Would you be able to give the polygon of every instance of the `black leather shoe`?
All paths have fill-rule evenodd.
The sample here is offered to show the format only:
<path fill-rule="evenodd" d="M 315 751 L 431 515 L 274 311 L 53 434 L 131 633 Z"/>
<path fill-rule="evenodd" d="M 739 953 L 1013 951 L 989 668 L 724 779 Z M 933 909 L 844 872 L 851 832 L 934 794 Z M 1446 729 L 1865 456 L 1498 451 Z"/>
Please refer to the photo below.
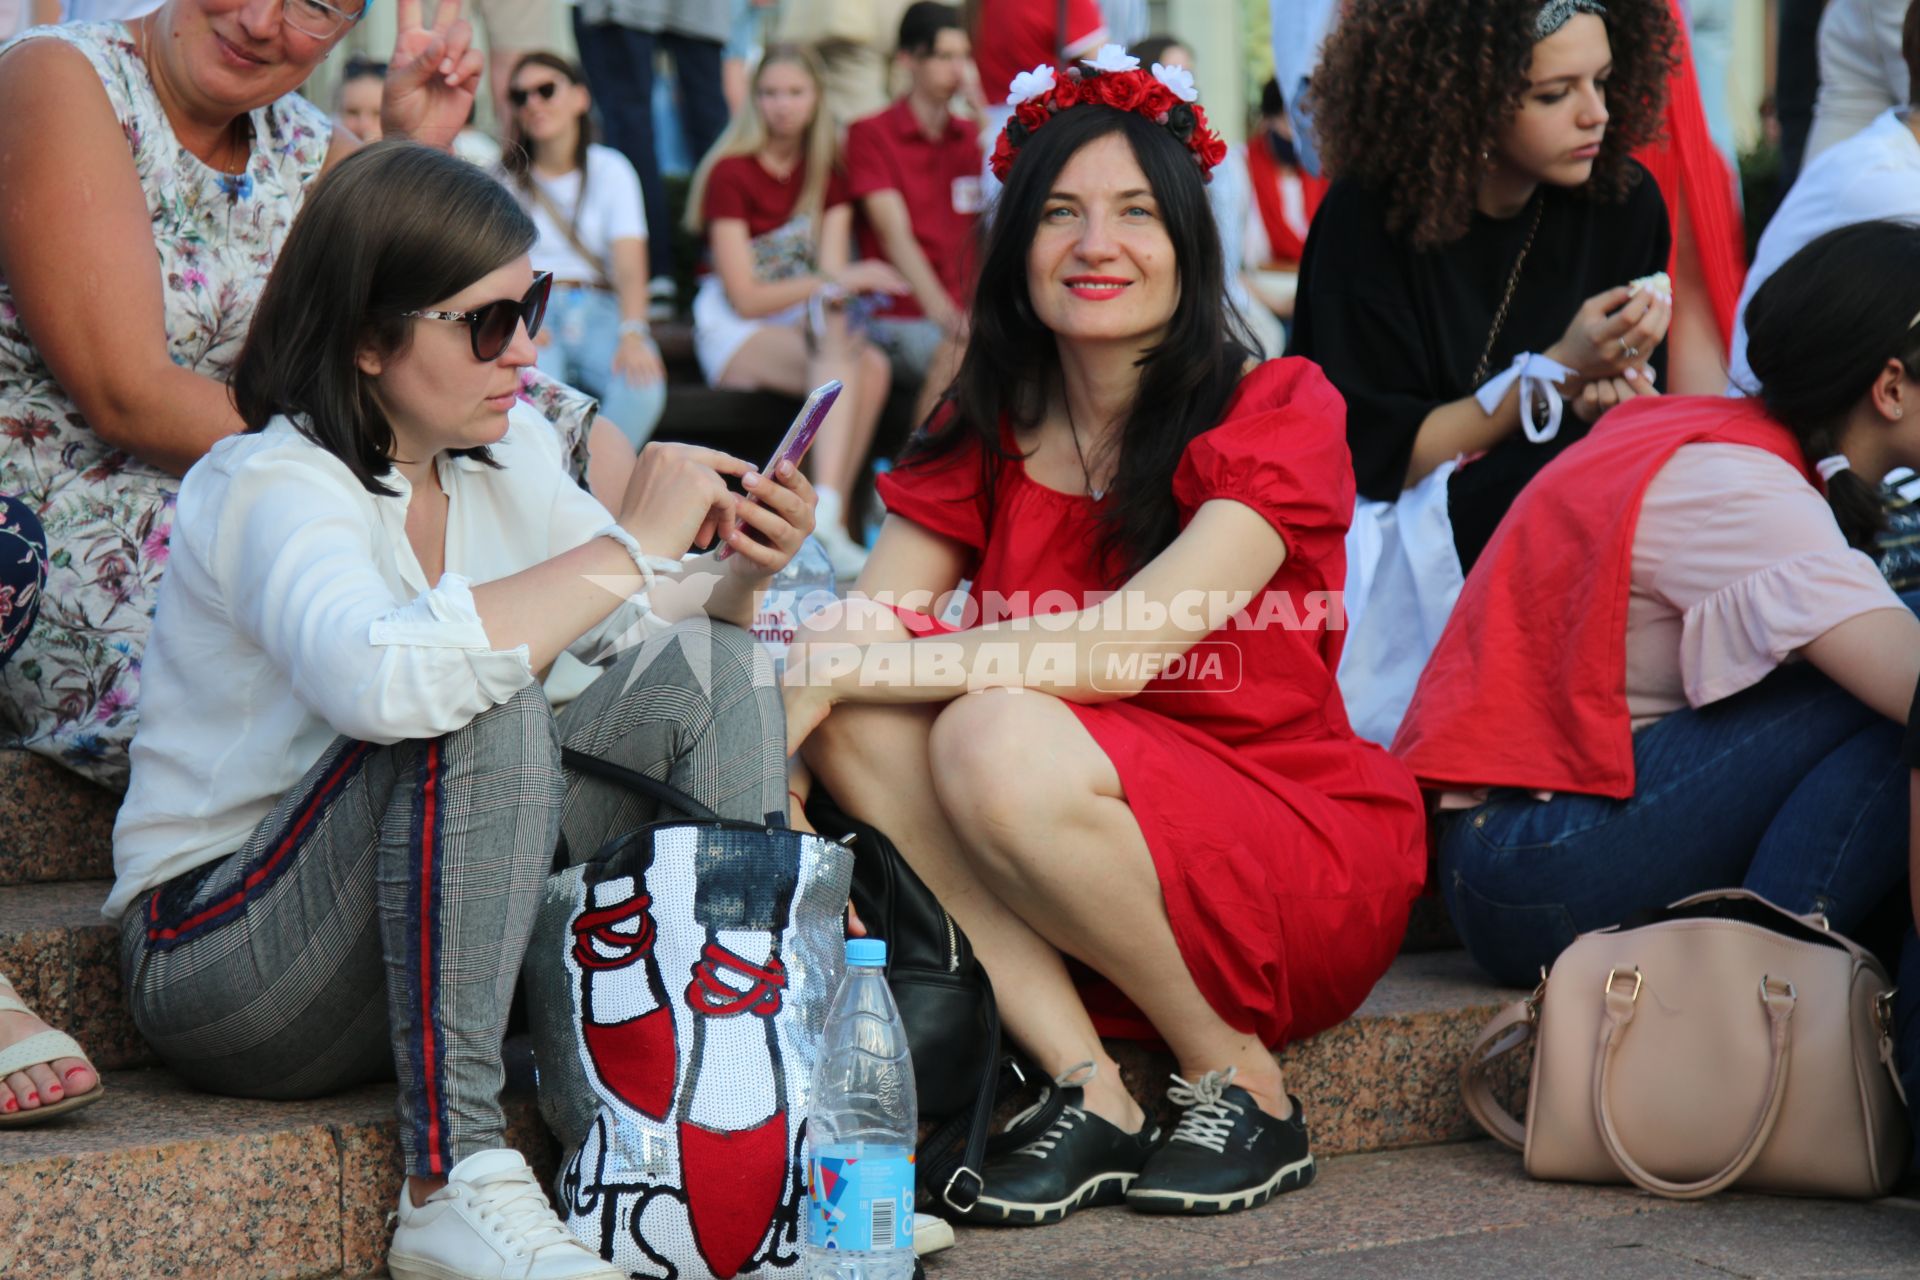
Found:
<path fill-rule="evenodd" d="M 988 1162 L 983 1174 L 984 1186 L 978 1201 L 962 1220 L 977 1224 L 1033 1226 L 1058 1222 L 1079 1208 L 1122 1204 L 1129 1187 L 1159 1142 L 1159 1130 L 1148 1122 L 1139 1133 L 1127 1134 L 1109 1121 L 1082 1109 L 1083 1088 L 1061 1087 L 1064 1104 L 1058 1117 L 1041 1137 L 1011 1153 Z"/>
<path fill-rule="evenodd" d="M 1247 1090 L 1230 1084 L 1233 1072 L 1209 1072 L 1193 1085 L 1177 1077 L 1168 1097 L 1186 1109 L 1167 1142 L 1155 1152 L 1126 1194 L 1126 1205 L 1139 1212 L 1165 1214 L 1214 1214 L 1255 1207 L 1284 1192 L 1302 1188 L 1313 1180 L 1316 1170 L 1300 1101 L 1289 1095 L 1293 1113 L 1283 1121 L 1265 1113 Z"/>

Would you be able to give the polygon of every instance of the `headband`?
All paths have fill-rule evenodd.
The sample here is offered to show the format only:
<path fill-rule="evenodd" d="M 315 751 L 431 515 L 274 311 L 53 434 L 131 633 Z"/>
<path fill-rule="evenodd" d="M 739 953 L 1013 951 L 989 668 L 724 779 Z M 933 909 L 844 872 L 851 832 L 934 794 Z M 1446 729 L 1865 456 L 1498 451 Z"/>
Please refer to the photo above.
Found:
<path fill-rule="evenodd" d="M 1533 34 L 1535 41 L 1543 40 L 1557 32 L 1577 13 L 1586 13 L 1605 18 L 1607 12 L 1605 5 L 1598 0 L 1546 0 L 1535 19 Z"/>
<path fill-rule="evenodd" d="M 1118 45 L 1108 43 L 1091 59 L 1062 73 L 1046 63 L 1013 77 L 1006 103 L 1015 110 L 997 142 L 989 163 L 994 176 L 1004 183 L 1017 151 L 1056 114 L 1082 104 L 1103 105 L 1140 114 L 1166 129 L 1186 147 L 1207 182 L 1213 169 L 1227 154 L 1226 144 L 1209 126 L 1190 72 L 1155 63 L 1150 72 L 1139 70 L 1139 61 Z"/>

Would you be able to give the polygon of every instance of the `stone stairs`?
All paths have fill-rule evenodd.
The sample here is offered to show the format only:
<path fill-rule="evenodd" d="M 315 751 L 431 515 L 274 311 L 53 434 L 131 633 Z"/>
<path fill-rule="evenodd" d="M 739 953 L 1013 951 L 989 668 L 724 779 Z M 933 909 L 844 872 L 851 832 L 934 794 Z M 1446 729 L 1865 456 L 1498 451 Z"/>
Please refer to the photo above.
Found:
<path fill-rule="evenodd" d="M 390 1086 L 375 1086 L 318 1102 L 274 1103 L 217 1098 L 193 1092 L 157 1064 L 132 1027 L 121 1000 L 116 931 L 97 913 L 110 882 L 111 798 L 38 757 L 6 751 L 0 762 L 0 968 L 48 1021 L 75 1034 L 105 1073 L 109 1097 L 61 1122 L 0 1133 L 0 1276 L 21 1280 L 55 1277 L 217 1276 L 269 1280 L 377 1275 L 384 1249 L 384 1220 L 400 1169 Z M 1407 948 L 1353 1020 L 1282 1053 L 1290 1089 L 1304 1098 L 1319 1154 L 1381 1152 L 1466 1139 L 1476 1132 L 1460 1106 L 1454 1071 L 1479 1027 L 1515 993 L 1490 986 L 1452 944 L 1444 919 L 1430 900 L 1423 903 Z M 1160 1097 L 1170 1063 L 1163 1051 L 1128 1043 L 1114 1048 L 1137 1097 Z M 516 1143 L 546 1170 L 554 1156 L 525 1090 L 509 1098 Z M 993 1233 L 968 1233 L 970 1243 L 936 1268 L 955 1277 L 995 1274 Z M 1032 1257 L 1029 1238 L 1001 1261 Z M 1038 1274 L 1025 1263 L 1005 1274 Z"/>

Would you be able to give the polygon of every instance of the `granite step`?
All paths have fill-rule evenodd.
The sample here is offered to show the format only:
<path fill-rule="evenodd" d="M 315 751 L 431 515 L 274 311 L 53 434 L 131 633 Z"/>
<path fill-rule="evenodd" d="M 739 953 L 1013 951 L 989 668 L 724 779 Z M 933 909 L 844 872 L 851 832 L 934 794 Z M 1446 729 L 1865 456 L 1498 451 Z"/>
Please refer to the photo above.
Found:
<path fill-rule="evenodd" d="M 364 1275 L 376 1266 L 385 1246 L 381 1223 L 399 1174 L 391 1086 L 372 1086 L 318 1102 L 280 1103 L 215 1098 L 191 1091 L 164 1069 L 115 1070 L 148 1059 L 114 999 L 111 1012 L 98 1004 L 112 991 L 98 951 L 112 932 L 105 924 L 73 923 L 66 938 L 41 956 L 42 970 L 20 967 L 22 941 L 49 936 L 39 925 L 92 908 L 103 885 L 0 890 L 0 964 L 11 965 L 47 1009 L 79 1011 L 73 1025 L 108 1071 L 109 1098 L 56 1124 L 9 1132 L 0 1142 L 0 1201 L 25 1213 L 0 1238 L 0 1275 L 16 1278 L 43 1276 L 241 1274 L 262 1279 Z M 1327 1156 L 1445 1143 L 1475 1135 L 1458 1099 L 1455 1070 L 1480 1025 L 1515 994 L 1487 984 L 1459 951 L 1402 956 L 1352 1020 L 1280 1054 L 1290 1088 L 1304 1099 L 1318 1152 Z M 1161 1098 L 1171 1064 L 1164 1052 L 1132 1043 L 1110 1045 L 1137 1097 Z M 528 1096 L 512 1097 L 515 1142 L 550 1169 L 553 1155 Z M 14 928 L 15 908 L 30 902 L 28 928 Z M 64 969 L 65 978 L 48 979 L 43 969 Z M 126 1205 L 142 1207 L 130 1221 Z"/>
<path fill-rule="evenodd" d="M 1280 1055 L 1292 1089 L 1313 1102 L 1313 1126 L 1328 1151 L 1371 1150 L 1448 1140 L 1471 1132 L 1456 1099 L 1452 1073 L 1471 1038 L 1512 994 L 1492 986 L 1459 950 L 1403 953 L 1353 1019 L 1321 1035 L 1290 1047 Z M 98 915 L 109 881 L 73 881 L 0 888 L 0 968 L 42 1017 L 77 1036 L 103 1071 L 150 1065 L 156 1061 L 132 1025 L 121 995 L 117 930 Z M 1140 1098 L 1160 1097 L 1171 1062 L 1162 1050 L 1118 1042 L 1113 1050 Z"/>
<path fill-rule="evenodd" d="M 0 973 L 8 977 L 21 996 L 43 1019 L 77 1038 L 100 1069 L 108 1071 L 151 1064 L 155 1060 L 131 1022 L 122 997 L 118 931 L 99 914 L 112 882 L 105 880 L 78 880 L 0 887 Z"/>
<path fill-rule="evenodd" d="M 322 1101 L 291 1103 L 216 1098 L 192 1091 L 165 1070 L 108 1072 L 102 1101 L 47 1126 L 7 1131 L 0 1141 L 0 1202 L 7 1205 L 5 1232 L 0 1232 L 0 1275 L 12 1280 L 65 1280 L 80 1277 L 244 1277 L 248 1280 L 319 1280 L 323 1277 L 360 1277 L 382 1272 L 388 1234 L 385 1224 L 402 1172 L 391 1086 L 369 1086 Z M 508 1097 L 509 1139 L 550 1182 L 554 1156 L 529 1094 Z"/>
<path fill-rule="evenodd" d="M 0 833 L 0 886 L 111 877 L 111 833 L 119 797 L 39 755 L 16 749 L 0 749 Z"/>

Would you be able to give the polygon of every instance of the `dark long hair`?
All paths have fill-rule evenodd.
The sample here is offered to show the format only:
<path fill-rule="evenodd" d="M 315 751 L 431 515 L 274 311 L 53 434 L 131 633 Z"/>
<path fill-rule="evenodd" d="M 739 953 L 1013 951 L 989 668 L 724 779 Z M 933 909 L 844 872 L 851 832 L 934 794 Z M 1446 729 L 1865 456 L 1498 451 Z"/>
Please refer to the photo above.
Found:
<path fill-rule="evenodd" d="M 534 224 L 511 195 L 481 169 L 436 149 L 404 141 L 382 141 L 353 154 L 316 183 L 296 218 L 261 297 L 231 381 L 234 400 L 248 431 L 260 431 L 275 415 L 288 415 L 305 435 L 344 463 L 370 493 L 394 496 L 379 479 L 390 473 L 394 434 L 374 395 L 374 380 L 357 367 L 358 351 L 369 345 L 384 357 L 404 351 L 416 322 L 403 313 L 430 307 L 526 253 L 535 241 Z M 453 452 L 492 464 L 489 450 L 479 447 Z"/>
<path fill-rule="evenodd" d="M 1133 404 L 1120 430 L 1117 473 L 1100 515 L 1100 549 L 1105 569 L 1118 583 L 1165 548 L 1179 532 L 1172 480 L 1187 443 L 1216 424 L 1254 347 L 1243 321 L 1224 300 L 1225 259 L 1201 177 L 1190 152 L 1165 129 L 1138 114 L 1100 105 L 1079 105 L 1061 113 L 1031 135 L 1016 157 L 997 203 L 974 294 L 970 339 L 959 370 L 934 421 L 909 444 L 902 464 L 936 460 L 975 440 L 982 448 L 982 488 L 991 507 L 995 459 L 1009 458 L 1000 438 L 1001 420 L 1029 428 L 1041 420 L 1060 368 L 1054 336 L 1035 314 L 1027 283 L 1027 256 L 1056 177 L 1075 153 L 1098 138 L 1117 133 L 1127 141 L 1152 189 L 1175 252 L 1180 297 L 1163 340 L 1139 358 L 1140 380 Z"/>
<path fill-rule="evenodd" d="M 1747 306 L 1748 361 L 1759 386 L 1754 390 L 1772 415 L 1793 432 L 1810 464 L 1837 452 L 1839 433 L 1891 358 L 1900 362 L 1911 378 L 1920 371 L 1920 228 L 1888 220 L 1849 225 L 1822 235 L 1797 252 L 1761 285 Z M 1869 550 L 1886 522 L 1875 478 L 1847 469 L 1827 480 L 1828 501 L 1850 545 Z"/>
<path fill-rule="evenodd" d="M 531 190 L 532 147 L 515 111 L 508 122 L 501 157 L 501 167 L 522 190 Z M 529 66 L 539 66 L 555 71 L 571 85 L 585 84 L 581 71 L 572 63 L 559 55 L 544 51 L 533 51 L 520 56 L 508 77 L 510 82 Z M 583 204 L 588 149 L 594 140 L 591 112 L 579 118 L 573 166 L 582 176 L 581 200 L 576 201 L 576 209 Z"/>

